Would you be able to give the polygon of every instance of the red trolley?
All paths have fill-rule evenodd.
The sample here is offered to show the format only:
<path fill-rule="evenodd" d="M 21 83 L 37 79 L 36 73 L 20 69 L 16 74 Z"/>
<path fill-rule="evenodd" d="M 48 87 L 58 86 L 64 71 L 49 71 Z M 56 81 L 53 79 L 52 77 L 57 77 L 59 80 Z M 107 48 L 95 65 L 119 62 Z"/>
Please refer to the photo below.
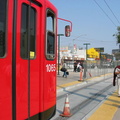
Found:
<path fill-rule="evenodd" d="M 57 60 L 56 54 L 57 38 L 56 40 L 57 32 L 57 9 L 47 0 L 0 0 L 0 119 L 3 120 L 48 120 L 55 114 L 56 108 L 56 58 Z"/>

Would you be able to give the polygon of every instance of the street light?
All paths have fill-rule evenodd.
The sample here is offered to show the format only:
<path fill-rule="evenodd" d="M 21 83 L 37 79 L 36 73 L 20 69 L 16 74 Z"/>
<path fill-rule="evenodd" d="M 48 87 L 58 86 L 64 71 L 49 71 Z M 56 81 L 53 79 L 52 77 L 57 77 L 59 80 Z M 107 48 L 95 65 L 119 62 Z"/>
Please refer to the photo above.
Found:
<path fill-rule="evenodd" d="M 74 51 L 74 41 L 78 38 L 82 36 L 86 36 L 86 34 L 83 34 L 79 36 L 74 39 L 73 40 L 73 53 Z"/>
<path fill-rule="evenodd" d="M 73 40 L 73 66 L 74 64 L 74 41 L 78 38 L 82 36 L 86 36 L 86 34 L 81 34 L 81 35 L 77 37 L 74 39 Z"/>
<path fill-rule="evenodd" d="M 60 53 L 60 36 L 64 36 L 64 34 L 59 34 L 57 35 L 58 37 L 58 76 L 59 74 L 59 65 Z"/>

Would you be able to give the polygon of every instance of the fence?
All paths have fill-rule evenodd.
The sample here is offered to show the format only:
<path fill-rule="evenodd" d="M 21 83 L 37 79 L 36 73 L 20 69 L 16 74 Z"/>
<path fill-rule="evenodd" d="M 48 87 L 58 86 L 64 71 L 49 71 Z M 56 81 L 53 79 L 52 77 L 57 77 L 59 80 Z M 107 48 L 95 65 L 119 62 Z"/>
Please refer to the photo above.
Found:
<path fill-rule="evenodd" d="M 115 66 L 120 65 L 120 61 L 108 62 L 102 61 L 98 60 L 100 61 L 96 60 L 98 61 L 85 61 L 83 62 L 84 70 L 84 76 L 83 74 L 84 79 L 91 78 L 89 77 L 94 77 L 107 74 L 108 73 L 113 73 L 113 71 L 115 67 Z M 66 61 L 68 71 L 69 70 L 70 71 L 74 71 L 74 62 L 72 61 Z"/>

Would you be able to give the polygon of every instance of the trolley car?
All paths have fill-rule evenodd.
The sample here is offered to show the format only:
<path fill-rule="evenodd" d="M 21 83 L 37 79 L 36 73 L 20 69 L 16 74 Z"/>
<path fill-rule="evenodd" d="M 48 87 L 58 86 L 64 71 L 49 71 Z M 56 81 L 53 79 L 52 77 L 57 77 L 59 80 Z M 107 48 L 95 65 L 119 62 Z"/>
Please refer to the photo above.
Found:
<path fill-rule="evenodd" d="M 57 57 L 56 53 L 57 39 L 56 41 L 57 33 L 57 9 L 47 0 L 0 0 L 0 119 L 3 120 L 49 120 L 55 114 L 56 108 L 56 61 Z"/>

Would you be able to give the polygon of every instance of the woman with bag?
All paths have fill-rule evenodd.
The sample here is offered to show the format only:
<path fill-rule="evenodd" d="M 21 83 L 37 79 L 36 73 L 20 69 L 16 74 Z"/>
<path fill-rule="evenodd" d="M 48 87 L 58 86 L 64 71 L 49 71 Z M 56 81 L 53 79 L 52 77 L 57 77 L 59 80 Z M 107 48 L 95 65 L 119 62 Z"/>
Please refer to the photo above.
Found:
<path fill-rule="evenodd" d="M 67 78 L 67 72 L 66 74 L 67 70 L 67 66 L 66 63 L 64 63 L 61 69 L 61 70 L 63 73 L 63 77 Z"/>

